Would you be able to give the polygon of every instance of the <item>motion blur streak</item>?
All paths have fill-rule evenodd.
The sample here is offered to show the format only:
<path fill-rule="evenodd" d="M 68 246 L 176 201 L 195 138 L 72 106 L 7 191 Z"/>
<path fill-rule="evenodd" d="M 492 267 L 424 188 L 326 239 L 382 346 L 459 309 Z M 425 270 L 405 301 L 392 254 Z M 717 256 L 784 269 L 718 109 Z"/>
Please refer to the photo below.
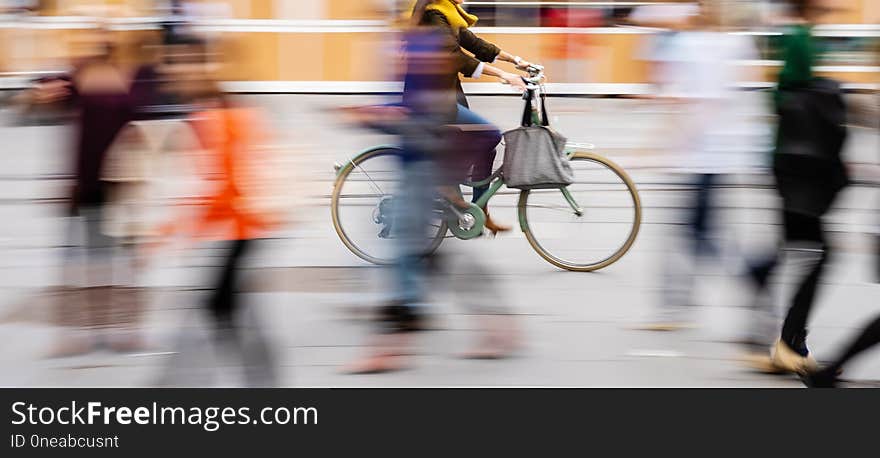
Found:
<path fill-rule="evenodd" d="M 12 351 L 0 352 L 0 386 L 723 386 L 879 386 L 880 234 L 877 187 L 880 180 L 880 4 L 872 0 L 727 0 L 622 2 L 511 2 L 440 0 L 66 0 L 0 0 L 0 338 Z M 522 125 L 524 76 L 541 74 L 547 79 L 529 83 L 547 92 L 548 125 L 578 149 L 610 159 L 632 178 L 640 198 L 640 229 L 634 245 L 619 260 L 593 273 L 563 271 L 535 254 L 534 240 L 586 257 L 624 236 L 633 212 L 607 177 L 584 185 L 560 208 L 522 198 L 518 189 L 490 186 L 505 158 L 502 134 Z M 589 234 L 571 232 L 575 222 L 589 222 Z"/>

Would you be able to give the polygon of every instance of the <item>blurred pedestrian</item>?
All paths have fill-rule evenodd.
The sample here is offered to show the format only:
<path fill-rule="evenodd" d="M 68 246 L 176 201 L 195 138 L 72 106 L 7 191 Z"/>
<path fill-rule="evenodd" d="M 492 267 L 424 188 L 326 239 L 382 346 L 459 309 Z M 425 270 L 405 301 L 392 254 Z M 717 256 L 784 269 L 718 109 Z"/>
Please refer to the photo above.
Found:
<path fill-rule="evenodd" d="M 662 299 L 658 314 L 652 321 L 639 327 L 646 330 L 671 331 L 690 326 L 696 301 L 694 291 L 699 262 L 708 258 L 721 259 L 721 249 L 716 228 L 718 188 L 730 174 L 744 170 L 749 164 L 748 155 L 754 152 L 754 145 L 744 133 L 744 120 L 738 102 L 737 85 L 743 81 L 742 67 L 737 62 L 756 58 L 757 50 L 750 36 L 727 33 L 723 28 L 719 11 L 712 2 L 703 1 L 697 13 L 677 26 L 678 31 L 666 38 L 662 48 L 657 50 L 655 58 L 663 68 L 662 97 L 674 106 L 669 138 L 673 139 L 669 146 L 670 158 L 678 174 L 686 184 L 688 198 L 682 231 L 676 231 L 673 247 L 664 258 L 662 269 Z"/>
<path fill-rule="evenodd" d="M 366 355 L 346 368 L 349 373 L 374 373 L 400 369 L 404 364 L 404 357 L 412 351 L 412 332 L 425 329 L 429 276 L 437 280 L 441 265 L 436 254 L 432 254 L 430 260 L 425 260 L 426 234 L 438 209 L 437 189 L 457 187 L 461 178 L 453 151 L 466 140 L 470 132 L 463 131 L 459 118 L 461 109 L 456 100 L 457 75 L 460 59 L 449 51 L 451 45 L 457 47 L 453 37 L 438 28 L 414 26 L 405 33 L 406 68 L 403 104 L 373 108 L 362 113 L 366 124 L 399 135 L 403 152 L 401 158 L 401 181 L 392 203 L 393 235 L 396 245 L 396 261 L 393 267 L 394 283 L 391 300 L 380 309 L 381 331 L 371 339 Z M 501 319 L 490 318 L 480 327 L 485 334 L 480 346 L 468 355 L 476 357 L 502 357 L 512 348 Z M 473 264 L 466 281 L 472 285 L 490 285 L 483 269 Z M 473 295 L 467 300 L 488 302 L 492 300 L 483 295 Z M 460 291 L 483 290 L 477 286 Z M 492 307 L 476 307 L 483 312 Z M 458 281 L 452 284 L 458 292 Z M 458 205 L 453 199 L 449 204 Z"/>
<path fill-rule="evenodd" d="M 863 329 L 859 335 L 848 344 L 839 356 L 823 367 L 807 374 L 804 380 L 807 386 L 820 388 L 825 387 L 834 387 L 838 385 L 838 376 L 852 359 L 880 343 L 880 316 L 877 316 Z M 876 282 L 880 282 L 880 235 L 874 235 L 874 276 Z M 880 91 L 875 91 L 874 98 L 874 110 L 880 109 Z M 878 118 L 872 127 L 880 129 L 880 118 Z M 880 57 L 880 48 L 878 48 L 878 57 Z"/>
<path fill-rule="evenodd" d="M 54 356 L 68 356 L 88 352 L 105 339 L 111 348 L 122 351 L 136 350 L 143 346 L 138 326 L 143 312 L 143 302 L 129 287 L 134 284 L 134 271 L 131 264 L 121 265 L 119 259 L 133 260 L 130 252 L 120 257 L 118 241 L 107 235 L 105 208 L 115 184 L 104 174 L 108 156 L 114 145 L 119 146 L 123 131 L 129 122 L 137 118 L 140 108 L 151 101 L 155 82 L 153 68 L 140 62 L 130 65 L 120 60 L 118 40 L 107 29 L 100 27 L 80 43 L 88 47 L 86 54 L 77 61 L 71 73 L 41 84 L 34 99 L 42 103 L 66 102 L 75 112 L 75 181 L 70 198 L 69 214 L 71 221 L 68 232 L 71 248 L 65 257 L 63 280 L 65 291 L 63 303 L 59 305 L 59 322 L 64 328 L 50 354 Z"/>
<path fill-rule="evenodd" d="M 402 152 L 400 184 L 393 198 L 392 218 L 395 238 L 395 263 L 393 267 L 393 287 L 392 296 L 388 303 L 380 309 L 381 330 L 369 347 L 367 356 L 351 365 L 347 370 L 354 373 L 382 372 L 401 368 L 401 359 L 410 345 L 410 332 L 422 329 L 427 290 L 427 273 L 424 258 L 426 232 L 434 212 L 435 191 L 442 181 L 443 171 L 439 167 L 438 157 L 449 151 L 448 126 L 456 117 L 456 104 L 454 86 L 453 60 L 443 50 L 450 38 L 430 29 L 414 28 L 405 33 L 406 69 L 403 99 L 401 106 L 386 106 L 372 111 L 366 121 L 370 125 L 400 136 Z"/>
<path fill-rule="evenodd" d="M 760 292 L 768 287 L 769 278 L 782 255 L 795 267 L 796 285 L 780 333 L 769 354 L 751 358 L 751 364 L 762 370 L 804 373 L 815 369 L 816 363 L 807 346 L 807 325 L 821 278 L 830 258 L 831 250 L 823 225 L 823 219 L 838 194 L 849 182 L 841 154 L 846 135 L 845 117 L 846 111 L 839 83 L 817 77 L 814 72 L 819 53 L 819 45 L 812 33 L 813 23 L 824 10 L 819 0 L 790 0 L 792 19 L 785 27 L 779 43 L 783 66 L 778 78 L 778 89 L 773 93 L 778 116 L 778 124 L 773 166 L 777 189 L 782 199 L 783 244 L 781 249 L 769 259 L 751 266 L 751 277 Z"/>
<path fill-rule="evenodd" d="M 284 215 L 266 201 L 273 198 L 271 183 L 273 179 L 268 153 L 264 146 L 267 135 L 259 114 L 255 109 L 237 105 L 221 92 L 218 85 L 206 69 L 207 63 L 200 68 L 196 65 L 192 66 L 191 84 L 186 85 L 198 109 L 191 121 L 201 148 L 195 155 L 195 164 L 206 189 L 186 213 L 162 227 L 160 242 L 170 242 L 172 237 L 185 236 L 192 240 L 220 244 L 225 253 L 205 307 L 212 325 L 209 331 L 212 347 L 220 356 L 238 359 L 246 386 L 275 386 L 277 381 L 274 357 L 268 342 L 263 335 L 256 315 L 240 301 L 241 273 L 246 262 L 259 244 L 259 240 L 280 224 Z M 171 362 L 171 371 L 186 371 L 192 369 L 186 365 L 196 348 L 178 348 L 177 362 Z M 180 374 L 169 373 L 162 384 L 175 384 L 174 378 Z M 204 46 L 192 45 L 206 62 L 207 58 Z"/>

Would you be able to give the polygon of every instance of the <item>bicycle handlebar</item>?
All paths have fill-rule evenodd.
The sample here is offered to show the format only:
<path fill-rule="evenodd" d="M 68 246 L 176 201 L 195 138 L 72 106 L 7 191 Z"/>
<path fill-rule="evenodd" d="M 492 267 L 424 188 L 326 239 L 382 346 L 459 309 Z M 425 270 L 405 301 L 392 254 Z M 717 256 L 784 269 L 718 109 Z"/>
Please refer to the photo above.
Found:
<path fill-rule="evenodd" d="M 523 70 L 528 73 L 529 77 L 521 76 L 522 81 L 526 84 L 526 89 L 537 89 L 545 78 L 544 71 L 544 66 L 536 64 L 531 64 Z M 510 84 L 506 81 L 502 80 L 500 84 Z"/>
<path fill-rule="evenodd" d="M 524 70 L 529 74 L 529 78 L 523 77 L 523 81 L 531 85 L 540 85 L 544 78 L 544 66 L 536 64 L 531 64 Z"/>

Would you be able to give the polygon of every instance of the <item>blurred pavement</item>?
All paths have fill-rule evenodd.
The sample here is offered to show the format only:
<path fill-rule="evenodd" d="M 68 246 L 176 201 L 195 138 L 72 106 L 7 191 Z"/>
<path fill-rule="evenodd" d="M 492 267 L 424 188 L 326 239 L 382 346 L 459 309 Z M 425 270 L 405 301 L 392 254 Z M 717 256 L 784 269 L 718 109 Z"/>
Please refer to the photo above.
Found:
<path fill-rule="evenodd" d="M 645 101 L 617 99 L 553 98 L 550 105 L 556 127 L 573 141 L 594 143 L 600 151 L 627 168 L 639 186 L 645 207 L 643 229 L 633 249 L 619 262 L 596 274 L 562 272 L 540 259 L 517 230 L 502 236 L 471 241 L 446 240 L 442 250 L 485 258 L 506 294 L 502 299 L 520 316 L 526 344 L 518 357 L 499 361 L 472 361 L 455 358 L 471 341 L 473 323 L 447 292 L 437 292 L 435 330 L 419 335 L 422 350 L 409 370 L 392 374 L 357 376 L 340 374 L 341 366 L 357 356 L 371 326 L 365 321 L 371 306 L 381 303 L 385 272 L 361 261 L 345 249 L 333 231 L 328 208 L 334 161 L 344 161 L 356 151 L 391 139 L 341 125 L 326 108 L 377 101 L 376 97 L 354 96 L 285 95 L 251 97 L 265 107 L 282 143 L 291 147 L 316 182 L 309 205 L 297 211 L 300 222 L 265 242 L 255 257 L 246 301 L 261 312 L 268 336 L 277 347 L 284 386 L 615 386 L 798 387 L 797 379 L 749 373 L 737 364 L 738 347 L 729 342 L 742 335 L 748 298 L 732 267 L 706 267 L 697 287 L 705 306 L 695 310 L 700 327 L 677 333 L 651 333 L 629 329 L 649 317 L 658 293 L 666 225 L 674 221 L 682 186 L 663 170 L 671 161 L 655 144 L 669 131 L 661 109 Z M 152 384 L 163 368 L 180 327 L 195 328 L 206 282 L 204 266 L 217 262 L 209 246 L 155 260 L 145 285 L 152 288 L 147 327 L 150 349 L 140 355 L 119 355 L 107 352 L 66 359 L 44 359 L 53 330 L 46 322 L 53 296 L 46 292 L 57 283 L 63 232 L 59 217 L 66 183 L 63 179 L 69 155 L 61 126 L 10 127 L 10 113 L 4 113 L 0 123 L 0 307 L 0 386 L 139 386 Z M 872 234 L 880 225 L 876 187 L 858 186 L 846 191 L 828 220 L 839 253 L 820 294 L 811 327 L 810 344 L 818 359 L 827 359 L 869 317 L 880 312 L 880 284 L 874 283 Z M 773 244 L 776 229 L 775 198 L 762 174 L 741 174 L 723 194 L 723 232 L 750 253 Z M 877 180 L 878 133 L 867 129 L 853 129 L 846 158 L 865 164 L 856 171 L 859 178 Z M 521 101 L 514 97 L 472 97 L 472 107 L 506 130 L 517 124 Z M 880 380 L 880 349 L 853 363 L 845 377 L 870 384 Z M 766 113 L 759 94 L 744 93 L 743 104 L 758 139 L 766 135 Z M 493 199 L 493 217 L 514 224 L 516 195 L 508 192 Z"/>

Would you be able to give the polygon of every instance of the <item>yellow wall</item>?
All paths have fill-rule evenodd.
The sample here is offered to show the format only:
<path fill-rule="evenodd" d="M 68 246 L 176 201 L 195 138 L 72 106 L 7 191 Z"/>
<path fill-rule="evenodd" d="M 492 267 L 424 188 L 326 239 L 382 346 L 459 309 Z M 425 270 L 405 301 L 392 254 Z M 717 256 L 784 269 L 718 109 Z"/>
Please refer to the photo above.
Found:
<path fill-rule="evenodd" d="M 229 4 L 235 18 L 277 18 L 279 10 L 290 11 L 300 7 L 313 10 L 317 1 L 320 7 L 323 12 L 322 17 L 326 19 L 382 19 L 384 12 L 378 8 L 384 3 L 371 0 L 188 0 Z M 859 23 L 874 24 L 880 22 L 880 0 L 823 0 L 829 5 L 840 10 L 823 18 L 822 23 Z M 65 14 L 71 9 L 84 6 L 101 4 L 125 6 L 132 11 L 144 12 L 152 8 L 155 3 L 153 0 L 47 0 L 45 14 Z M 305 2 L 310 3 L 302 7 Z M 287 13 L 288 19 L 292 15 Z"/>
<path fill-rule="evenodd" d="M 371 33 L 301 33 L 250 32 L 246 33 L 223 33 L 221 47 L 229 63 L 223 67 L 222 77 L 232 80 L 297 80 L 374 81 L 392 79 L 399 61 L 395 58 L 391 34 Z M 483 37 L 525 58 L 546 64 L 553 82 L 635 83 L 645 81 L 647 76 L 646 65 L 636 58 L 641 44 L 648 36 L 640 34 L 540 34 L 536 35 L 485 33 Z M 3 29 L 0 33 L 0 40 L 7 44 L 0 49 L 0 71 L 27 71 L 61 67 L 70 38 L 76 36 L 76 32 L 60 30 L 25 30 Z M 288 19 L 313 18 L 317 15 L 335 19 L 380 18 L 373 0 L 327 0 L 320 4 L 310 3 L 306 10 L 301 2 L 316 2 L 320 0 L 229 0 L 234 16 L 241 18 L 271 18 L 279 14 Z M 876 23 L 880 20 L 880 0 L 847 0 L 843 3 L 850 8 L 833 16 L 834 21 L 842 23 L 862 21 Z M 132 15 L 155 4 L 149 0 L 55 0 L 56 4 L 69 9 L 97 3 L 127 5 Z M 851 82 L 875 82 L 880 78 L 876 74 L 850 73 L 836 76 Z M 301 9 L 284 2 L 297 2 Z"/>
<path fill-rule="evenodd" d="M 223 67 L 221 77 L 228 80 L 377 81 L 393 79 L 399 63 L 391 34 L 372 33 L 224 33 L 218 46 L 227 62 Z M 528 59 L 546 64 L 552 82 L 575 83 L 637 83 L 647 81 L 647 65 L 638 59 L 639 48 L 648 35 L 636 34 L 580 35 L 569 41 L 565 35 L 557 34 L 526 35 L 485 33 L 484 38 Z M 81 32 L 66 30 L 15 30 L 0 30 L 0 39 L 13 45 L 0 50 L 0 71 L 30 71 L 62 68 L 66 57 L 71 51 L 71 44 Z M 150 32 L 115 32 L 124 42 L 122 55 L 130 60 L 137 50 L 139 41 L 147 37 Z M 877 73 L 844 73 L 831 76 L 850 82 L 876 83 L 880 78 Z M 562 43 L 569 45 L 569 59 L 558 59 Z M 481 81 L 493 81 L 486 76 Z"/>
<path fill-rule="evenodd" d="M 880 1 L 874 0 L 864 0 L 865 2 L 864 15 L 863 19 L 865 23 L 872 24 L 876 24 L 880 23 Z"/>
<path fill-rule="evenodd" d="M 376 8 L 377 3 L 370 0 L 325 0 L 326 19 L 382 19 L 383 12 Z"/>

